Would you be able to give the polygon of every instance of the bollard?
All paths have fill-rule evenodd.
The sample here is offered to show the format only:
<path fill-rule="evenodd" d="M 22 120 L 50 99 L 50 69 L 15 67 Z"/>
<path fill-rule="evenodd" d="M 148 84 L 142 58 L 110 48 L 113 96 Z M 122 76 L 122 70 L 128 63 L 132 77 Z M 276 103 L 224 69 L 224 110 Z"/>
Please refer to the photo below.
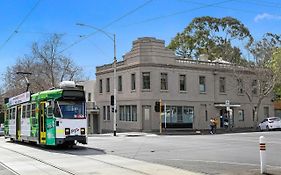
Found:
<path fill-rule="evenodd" d="M 259 138 L 260 148 L 260 162 L 261 174 L 265 174 L 266 172 L 266 147 L 265 138 L 264 136 L 260 136 Z"/>

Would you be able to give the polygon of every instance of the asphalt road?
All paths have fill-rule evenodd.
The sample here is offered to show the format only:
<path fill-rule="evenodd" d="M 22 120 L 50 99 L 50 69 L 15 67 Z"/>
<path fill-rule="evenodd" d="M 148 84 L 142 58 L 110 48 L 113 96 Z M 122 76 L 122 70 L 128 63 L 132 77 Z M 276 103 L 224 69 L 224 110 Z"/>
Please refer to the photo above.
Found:
<path fill-rule="evenodd" d="M 229 134 L 211 135 L 160 136 L 120 137 L 90 137 L 88 146 L 93 148 L 102 149 L 107 153 L 122 156 L 129 158 L 167 165 L 206 174 L 259 174 L 259 138 L 261 135 L 265 136 L 267 143 L 267 165 L 268 173 L 279 175 L 281 174 L 281 131 L 274 131 L 272 132 L 264 132 L 242 133 Z"/>
<path fill-rule="evenodd" d="M 262 135 L 266 137 L 267 143 L 267 168 L 269 174 L 281 175 L 281 131 L 273 132 L 240 133 L 232 134 L 208 135 L 186 135 L 176 136 L 140 135 L 120 134 L 116 137 L 109 135 L 96 135 L 89 138 L 89 144 L 85 146 L 79 145 L 73 149 L 40 147 L 28 144 L 22 144 L 6 142 L 1 138 L 0 141 L 0 175 L 10 173 L 3 165 L 12 169 L 21 174 L 46 174 L 53 172 L 52 174 L 71 174 L 70 172 L 75 172 L 73 174 L 159 174 L 191 174 L 192 172 L 204 174 L 227 174 L 231 175 L 242 174 L 248 175 L 259 174 L 259 136 Z M 12 151 L 12 150 L 25 153 L 22 155 Z M 59 170 L 56 166 L 60 167 Z"/>

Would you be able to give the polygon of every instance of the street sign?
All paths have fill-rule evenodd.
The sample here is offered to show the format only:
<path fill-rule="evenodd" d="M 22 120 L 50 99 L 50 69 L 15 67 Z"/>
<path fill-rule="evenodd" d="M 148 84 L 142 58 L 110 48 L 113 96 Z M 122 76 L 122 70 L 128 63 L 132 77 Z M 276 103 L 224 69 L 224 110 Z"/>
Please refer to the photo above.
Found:
<path fill-rule="evenodd" d="M 228 100 L 226 100 L 225 103 L 226 106 L 230 106 L 230 101 Z"/>

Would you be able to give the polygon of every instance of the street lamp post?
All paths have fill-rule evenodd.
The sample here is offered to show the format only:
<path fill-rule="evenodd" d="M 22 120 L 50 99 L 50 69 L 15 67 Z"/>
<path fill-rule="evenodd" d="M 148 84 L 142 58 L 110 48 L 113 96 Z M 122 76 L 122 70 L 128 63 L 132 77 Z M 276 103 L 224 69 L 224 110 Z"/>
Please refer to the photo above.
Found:
<path fill-rule="evenodd" d="M 95 29 L 96 30 L 103 33 L 104 34 L 110 39 L 113 41 L 114 47 L 114 56 L 113 67 L 114 71 L 113 76 L 113 85 L 114 89 L 113 93 L 114 97 L 113 115 L 113 135 L 116 136 L 116 129 L 117 123 L 116 119 L 117 109 L 117 98 L 116 100 L 117 95 L 116 84 L 117 86 L 116 71 L 117 67 L 116 50 L 116 36 L 117 35 L 113 34 L 110 35 L 110 33 L 106 32 L 103 30 L 99 28 L 95 27 L 94 26 L 81 23 L 76 23 L 76 25 L 83 26 Z M 112 37 L 111 35 L 112 35 L 114 36 Z"/>

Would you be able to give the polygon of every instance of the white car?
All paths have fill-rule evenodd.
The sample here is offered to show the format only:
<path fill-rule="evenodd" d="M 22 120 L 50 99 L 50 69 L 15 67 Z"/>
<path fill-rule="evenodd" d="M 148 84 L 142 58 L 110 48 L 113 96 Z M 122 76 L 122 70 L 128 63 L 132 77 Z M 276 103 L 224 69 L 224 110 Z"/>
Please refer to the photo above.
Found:
<path fill-rule="evenodd" d="M 267 131 L 275 129 L 281 129 L 281 122 L 280 118 L 276 117 L 268 117 L 270 118 L 265 118 L 259 125 L 259 127 L 260 131 L 267 130 Z"/>

